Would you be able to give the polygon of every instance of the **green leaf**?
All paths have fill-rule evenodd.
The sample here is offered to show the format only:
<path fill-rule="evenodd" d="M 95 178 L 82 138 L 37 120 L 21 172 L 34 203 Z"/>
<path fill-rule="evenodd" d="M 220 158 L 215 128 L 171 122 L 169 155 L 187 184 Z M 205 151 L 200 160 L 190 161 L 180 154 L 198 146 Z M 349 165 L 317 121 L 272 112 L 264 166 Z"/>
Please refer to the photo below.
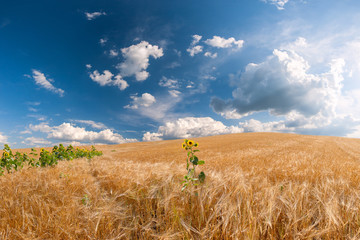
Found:
<path fill-rule="evenodd" d="M 198 177 L 201 183 L 203 183 L 205 179 L 205 177 L 206 177 L 204 172 L 203 171 L 201 172 L 200 173 Z"/>
<path fill-rule="evenodd" d="M 196 164 L 201 165 L 205 164 L 205 161 L 201 161 L 203 160 L 199 161 L 197 161 L 199 162 Z"/>
<path fill-rule="evenodd" d="M 194 152 L 199 152 L 201 151 L 196 149 L 194 150 L 192 151 Z"/>
<path fill-rule="evenodd" d="M 190 158 L 191 163 L 195 164 L 193 165 L 198 165 L 198 157 L 194 156 Z"/>

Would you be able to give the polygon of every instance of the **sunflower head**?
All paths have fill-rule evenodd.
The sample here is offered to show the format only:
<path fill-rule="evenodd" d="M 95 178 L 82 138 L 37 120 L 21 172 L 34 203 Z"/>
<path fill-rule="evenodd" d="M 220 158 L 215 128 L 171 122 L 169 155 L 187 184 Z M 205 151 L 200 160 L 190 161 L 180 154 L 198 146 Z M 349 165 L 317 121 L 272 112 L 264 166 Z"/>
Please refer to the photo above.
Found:
<path fill-rule="evenodd" d="M 198 142 L 194 143 L 194 147 L 198 147 L 200 145 L 197 143 Z"/>
<path fill-rule="evenodd" d="M 41 148 L 41 152 L 44 152 L 45 149 L 43 148 Z"/>
<path fill-rule="evenodd" d="M 191 147 L 194 145 L 194 141 L 190 140 L 188 140 L 187 143 L 188 146 Z"/>
<path fill-rule="evenodd" d="M 182 143 L 182 148 L 185 149 L 186 149 L 186 143 Z"/>
<path fill-rule="evenodd" d="M 6 157 L 10 156 L 9 155 L 9 153 L 7 152 L 3 152 L 3 156 Z"/>

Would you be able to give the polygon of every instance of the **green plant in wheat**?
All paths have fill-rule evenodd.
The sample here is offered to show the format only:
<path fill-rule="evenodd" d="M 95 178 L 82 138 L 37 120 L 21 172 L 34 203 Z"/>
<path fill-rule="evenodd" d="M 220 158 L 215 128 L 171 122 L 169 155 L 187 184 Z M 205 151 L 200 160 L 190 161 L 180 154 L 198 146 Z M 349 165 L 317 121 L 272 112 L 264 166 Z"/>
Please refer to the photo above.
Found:
<path fill-rule="evenodd" d="M 3 175 L 5 169 L 9 173 L 20 170 L 26 164 L 30 167 L 41 167 L 54 166 L 58 164 L 58 161 L 65 160 L 72 160 L 76 158 L 80 158 L 85 157 L 90 159 L 96 156 L 101 156 L 102 152 L 97 150 L 93 145 L 90 150 L 77 148 L 75 149 L 70 145 L 66 148 L 61 144 L 58 146 L 54 146 L 51 152 L 46 150 L 43 147 L 38 155 L 34 148 L 31 149 L 30 157 L 24 153 L 22 154 L 18 152 L 14 154 L 10 147 L 6 143 L 4 146 L 3 153 L 0 159 L 0 176 Z"/>
<path fill-rule="evenodd" d="M 10 147 L 6 144 L 5 143 L 2 156 L 0 159 L 0 175 L 2 175 L 4 171 L 4 169 L 8 172 L 6 173 L 10 173 L 14 170 L 17 171 L 23 168 L 24 162 L 25 162 L 29 161 L 29 157 L 25 154 L 22 154 L 18 152 L 17 151 L 14 155 Z"/>
<path fill-rule="evenodd" d="M 185 139 L 184 143 L 182 144 L 183 150 L 184 148 L 187 152 L 187 157 L 186 161 L 187 163 L 186 167 L 187 173 L 184 177 L 184 181 L 182 181 L 183 187 L 182 186 L 182 191 L 191 184 L 194 185 L 199 185 L 199 183 L 203 183 L 205 179 L 205 174 L 202 170 L 197 176 L 196 171 L 196 166 L 205 164 L 205 162 L 201 160 L 199 160 L 195 153 L 201 151 L 197 149 L 192 148 L 196 148 L 200 145 L 192 140 Z"/>

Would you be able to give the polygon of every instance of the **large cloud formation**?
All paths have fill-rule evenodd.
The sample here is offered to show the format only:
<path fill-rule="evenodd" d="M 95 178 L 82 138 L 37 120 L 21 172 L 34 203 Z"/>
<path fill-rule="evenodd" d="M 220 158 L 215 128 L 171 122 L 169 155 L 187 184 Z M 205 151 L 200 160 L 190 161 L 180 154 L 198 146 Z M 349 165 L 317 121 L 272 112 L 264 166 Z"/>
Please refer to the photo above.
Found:
<path fill-rule="evenodd" d="M 88 131 L 82 127 L 78 127 L 70 123 L 63 123 L 57 126 L 50 126 L 46 123 L 42 123 L 37 125 L 31 125 L 30 123 L 29 129 L 33 131 L 38 131 L 43 132 L 48 134 L 46 139 L 52 139 L 62 141 L 77 141 L 83 143 L 89 143 L 93 144 L 97 143 L 110 144 L 119 144 L 129 142 L 136 142 L 136 139 L 128 139 L 121 136 L 120 134 L 116 133 L 109 129 L 105 129 L 99 132 L 93 131 Z"/>
<path fill-rule="evenodd" d="M 301 114 L 307 116 L 315 115 L 320 112 L 324 114 L 333 114 L 334 107 L 341 92 L 343 78 L 342 73 L 345 62 L 341 59 L 333 60 L 330 65 L 330 71 L 322 74 L 308 74 L 309 65 L 304 59 L 293 51 L 281 50 L 275 49 L 272 55 L 265 61 L 259 64 L 248 64 L 238 83 L 238 88 L 233 93 L 234 100 L 224 101 L 218 98 L 212 98 L 211 105 L 215 111 L 224 114 L 234 109 L 241 115 L 245 115 L 257 111 L 270 110 L 273 115 L 283 115 L 292 111 L 296 111 Z"/>
<path fill-rule="evenodd" d="M 239 78 L 235 81 L 238 87 L 232 92 L 233 99 L 225 100 L 215 97 L 211 101 L 210 105 L 212 106 L 213 110 L 228 119 L 239 119 L 257 112 L 268 112 L 274 116 L 281 116 L 286 119 L 279 121 L 275 124 L 282 126 L 281 131 L 294 131 L 300 133 L 309 133 L 328 134 L 342 128 L 342 135 L 345 135 L 353 130 L 358 121 L 350 115 L 338 114 L 337 110 L 339 102 L 342 101 L 343 74 L 345 63 L 344 59 L 340 58 L 331 60 L 328 66 L 328 71 L 316 74 L 309 73 L 310 67 L 309 63 L 302 57 L 293 50 L 275 49 L 272 55 L 268 57 L 265 61 L 258 64 L 252 63 L 248 64 Z"/>
<path fill-rule="evenodd" d="M 151 132 L 146 132 L 143 136 L 143 141 L 154 141 L 166 139 L 181 138 L 199 137 L 215 135 L 224 134 L 236 133 L 240 133 L 244 131 L 244 129 L 236 126 L 226 126 L 221 122 L 213 119 L 209 117 L 200 118 L 190 117 L 180 118 L 175 121 L 167 121 L 164 125 L 159 127 L 157 132 L 149 133 Z"/>

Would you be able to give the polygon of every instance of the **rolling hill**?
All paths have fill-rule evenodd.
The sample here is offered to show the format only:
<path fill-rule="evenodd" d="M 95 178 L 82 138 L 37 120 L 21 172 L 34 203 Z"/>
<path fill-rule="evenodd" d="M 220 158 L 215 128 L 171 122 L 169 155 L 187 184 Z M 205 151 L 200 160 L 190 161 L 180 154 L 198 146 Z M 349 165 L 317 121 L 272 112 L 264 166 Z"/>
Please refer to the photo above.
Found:
<path fill-rule="evenodd" d="M 100 145 L 96 147 L 103 152 L 103 156 L 90 160 L 84 159 L 61 162 L 55 167 L 32 169 L 25 168 L 20 171 L 0 177 L 0 239 L 7 239 L 360 239 L 360 139 L 273 133 L 245 133 L 215 136 L 192 139 L 199 143 L 198 158 L 206 162 L 198 168 L 206 173 L 206 183 L 181 191 L 181 182 L 186 172 L 186 151 L 181 148 L 182 140 L 131 143 L 118 145 Z"/>

